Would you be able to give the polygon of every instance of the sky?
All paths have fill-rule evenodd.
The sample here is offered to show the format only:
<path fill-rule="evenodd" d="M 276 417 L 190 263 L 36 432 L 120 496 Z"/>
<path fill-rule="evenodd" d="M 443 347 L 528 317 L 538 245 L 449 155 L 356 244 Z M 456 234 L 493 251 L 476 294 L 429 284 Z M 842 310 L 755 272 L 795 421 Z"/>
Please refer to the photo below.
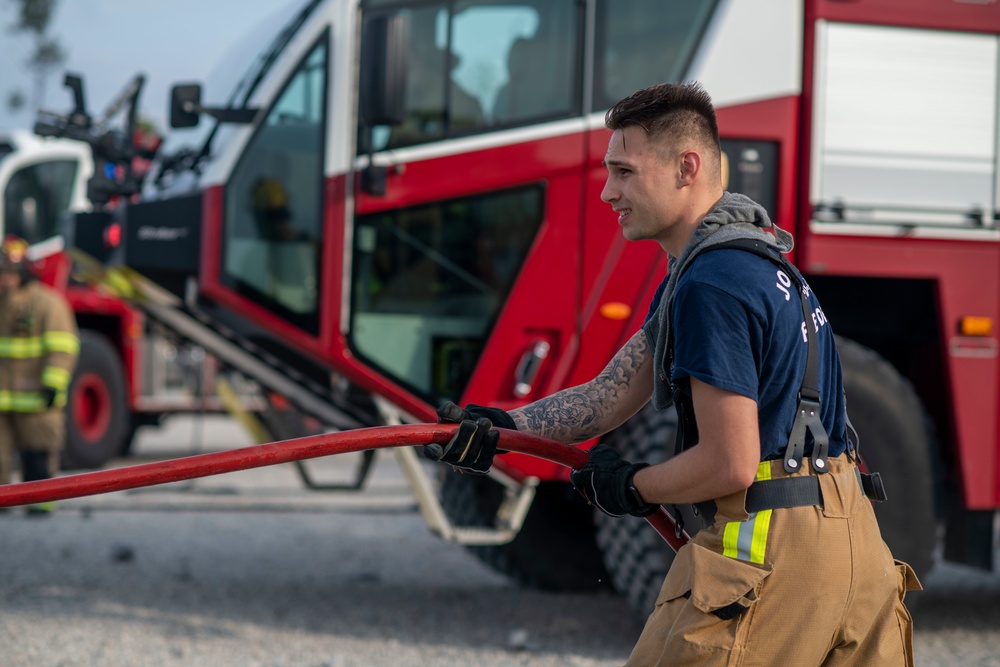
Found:
<path fill-rule="evenodd" d="M 91 117 L 99 117 L 107 106 L 139 72 L 146 76 L 139 106 L 140 116 L 152 120 L 161 131 L 167 129 L 169 90 L 174 83 L 203 81 L 216 63 L 234 43 L 291 0 L 57 0 L 56 13 L 49 29 L 68 55 L 64 64 L 50 75 L 41 108 L 64 114 L 72 108 L 72 95 L 63 85 L 64 72 L 83 74 L 86 104 Z M 7 108 L 10 91 L 21 90 L 31 103 L 32 77 L 24 64 L 31 52 L 31 39 L 9 29 L 17 20 L 15 3 L 10 0 L 0 0 L 0 128 L 32 128 L 35 112 L 26 108 L 16 115 Z"/>

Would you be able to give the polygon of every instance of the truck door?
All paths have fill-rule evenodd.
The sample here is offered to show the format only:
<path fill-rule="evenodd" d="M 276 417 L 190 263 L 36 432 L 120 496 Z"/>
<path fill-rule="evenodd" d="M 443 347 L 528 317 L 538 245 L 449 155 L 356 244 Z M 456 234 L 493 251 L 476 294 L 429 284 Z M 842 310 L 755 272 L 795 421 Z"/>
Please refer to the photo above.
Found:
<path fill-rule="evenodd" d="M 360 127 L 353 230 L 349 248 L 351 265 L 347 343 L 354 354 L 374 370 L 384 385 L 399 385 L 432 405 L 446 398 L 503 404 L 541 395 L 560 381 L 560 361 L 573 355 L 577 332 L 581 200 L 579 193 L 586 145 L 579 105 L 581 4 L 575 0 L 551 1 L 465 0 L 458 2 L 419 3 L 391 10 L 405 16 L 409 26 L 405 119 L 400 125 Z M 381 2 L 371 2 L 366 18 L 379 15 Z"/>

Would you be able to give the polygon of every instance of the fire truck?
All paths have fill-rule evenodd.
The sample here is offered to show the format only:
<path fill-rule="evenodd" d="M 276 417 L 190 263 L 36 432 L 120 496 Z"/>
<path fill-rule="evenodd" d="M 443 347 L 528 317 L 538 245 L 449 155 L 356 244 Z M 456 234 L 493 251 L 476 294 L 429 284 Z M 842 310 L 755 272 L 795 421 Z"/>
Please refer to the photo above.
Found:
<path fill-rule="evenodd" d="M 136 191 L 151 148 L 150 135 L 106 126 L 107 118 L 76 117 L 77 132 L 66 132 L 65 122 L 57 128 L 47 123 L 52 115 L 43 113 L 35 133 L 18 129 L 0 132 L 0 234 L 14 234 L 30 242 L 28 258 L 42 281 L 64 292 L 81 329 L 81 354 L 69 391 L 67 433 L 64 465 L 70 468 L 99 467 L 115 456 L 127 453 L 137 427 L 158 424 L 165 415 L 181 412 L 221 411 L 222 403 L 205 391 L 212 382 L 212 361 L 195 348 L 146 325 L 142 313 L 123 300 L 71 278 L 70 264 L 59 230 L 66 213 L 85 213 L 97 208 L 113 207 Z M 82 98 L 82 82 L 71 76 L 66 81 L 77 96 Z M 125 91 L 136 96 L 142 82 L 137 79 Z"/>
<path fill-rule="evenodd" d="M 658 244 L 625 242 L 600 194 L 605 178 L 605 110 L 633 91 L 659 81 L 700 80 L 715 99 L 727 166 L 727 189 L 748 194 L 797 238 L 793 258 L 816 291 L 838 336 L 850 412 L 867 466 L 882 472 L 889 500 L 875 508 L 892 553 L 928 573 L 939 546 L 948 560 L 991 569 L 1000 501 L 1000 381 L 995 324 L 1000 313 L 998 106 L 1000 5 L 989 0 L 314 0 L 291 3 L 246 38 L 204 83 L 188 82 L 173 88 L 170 133 L 138 200 L 101 219 L 76 218 L 74 245 L 107 264 L 124 266 L 141 293 L 144 313 L 264 386 L 282 405 L 331 429 L 435 420 L 434 407 L 446 399 L 512 408 L 593 378 L 638 328 L 669 265 Z M 645 523 L 597 515 L 572 492 L 565 467 L 511 453 L 499 458 L 490 476 L 455 475 L 400 454 L 436 531 L 471 548 L 484 561 L 529 585 L 584 590 L 610 583 L 638 609 L 649 610 L 672 555 Z M 630 459 L 653 461 L 672 455 L 676 417 L 647 408 L 604 440 Z M 112 249 L 95 230 L 120 225 L 122 243 Z"/>

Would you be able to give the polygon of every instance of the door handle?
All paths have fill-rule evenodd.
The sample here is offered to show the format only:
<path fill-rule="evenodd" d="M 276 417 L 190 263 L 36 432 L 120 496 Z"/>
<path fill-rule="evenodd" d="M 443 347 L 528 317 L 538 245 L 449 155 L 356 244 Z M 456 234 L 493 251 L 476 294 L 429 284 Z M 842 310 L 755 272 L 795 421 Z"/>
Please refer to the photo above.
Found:
<path fill-rule="evenodd" d="M 547 341 L 539 339 L 533 342 L 530 347 L 523 355 L 515 371 L 515 383 L 513 392 L 516 397 L 522 398 L 528 395 L 533 389 L 533 385 L 543 361 L 547 358 L 551 348 Z"/>

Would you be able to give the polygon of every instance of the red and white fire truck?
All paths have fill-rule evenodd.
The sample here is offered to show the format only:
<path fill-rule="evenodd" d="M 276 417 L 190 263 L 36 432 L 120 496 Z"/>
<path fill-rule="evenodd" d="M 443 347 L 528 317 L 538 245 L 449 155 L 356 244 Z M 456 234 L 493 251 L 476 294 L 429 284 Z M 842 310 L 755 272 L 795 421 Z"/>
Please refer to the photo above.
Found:
<path fill-rule="evenodd" d="M 995 323 L 1000 315 L 998 95 L 1000 4 L 985 0 L 317 0 L 292 3 L 245 40 L 204 84 L 183 84 L 173 91 L 171 133 L 141 197 L 106 220 L 123 226 L 123 244 L 113 252 L 91 245 L 163 290 L 162 300 L 147 300 L 147 316 L 181 333 L 326 425 L 337 428 L 434 419 L 434 407 L 445 399 L 511 408 L 594 377 L 642 323 L 654 290 L 668 268 L 656 243 L 626 243 L 600 194 L 605 178 L 604 110 L 632 91 L 659 81 L 699 80 L 714 97 L 728 163 L 727 188 L 753 197 L 797 240 L 793 258 L 821 296 L 828 319 L 839 335 L 850 411 L 868 464 L 883 473 L 890 500 L 876 508 L 893 553 L 926 573 L 940 544 L 946 559 L 991 568 L 1000 495 L 1000 364 Z M 469 544 L 484 560 L 530 584 L 581 589 L 609 580 L 639 608 L 649 608 L 671 556 L 644 523 L 595 516 L 571 490 L 564 467 L 509 453 L 490 477 L 444 475 L 429 513 L 444 536 Z M 647 409 L 606 439 L 633 459 L 655 460 L 673 451 L 674 417 Z"/>

